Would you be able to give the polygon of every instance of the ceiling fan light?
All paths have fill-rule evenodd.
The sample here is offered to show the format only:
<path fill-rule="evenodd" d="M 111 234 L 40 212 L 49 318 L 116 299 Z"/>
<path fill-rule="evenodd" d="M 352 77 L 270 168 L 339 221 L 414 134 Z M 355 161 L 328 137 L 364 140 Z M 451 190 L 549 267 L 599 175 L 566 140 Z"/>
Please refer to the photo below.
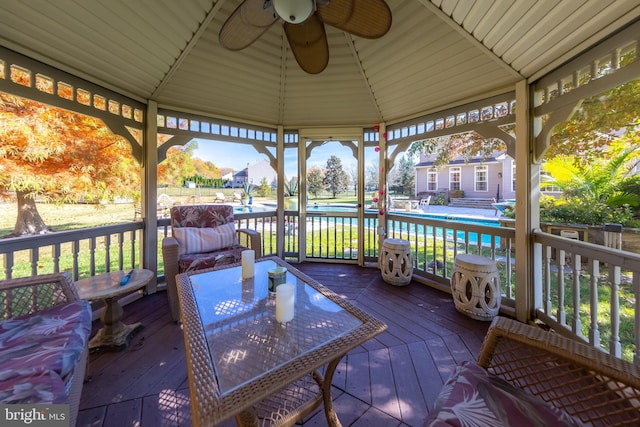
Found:
<path fill-rule="evenodd" d="M 284 20 L 293 24 L 298 24 L 303 22 L 313 14 L 315 8 L 315 4 L 314 0 L 273 0 L 273 6 L 277 14 Z"/>

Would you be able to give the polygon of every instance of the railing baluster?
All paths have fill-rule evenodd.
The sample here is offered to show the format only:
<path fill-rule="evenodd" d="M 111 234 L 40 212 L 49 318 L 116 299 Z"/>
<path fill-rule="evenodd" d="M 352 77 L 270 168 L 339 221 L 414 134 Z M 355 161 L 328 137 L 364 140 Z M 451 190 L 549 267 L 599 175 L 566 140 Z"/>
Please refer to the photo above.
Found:
<path fill-rule="evenodd" d="M 612 268 L 609 264 L 609 274 L 608 278 L 611 295 L 611 300 L 610 302 L 611 306 L 610 319 L 611 325 L 610 348 L 609 352 L 617 357 L 621 357 L 621 346 L 619 334 L 620 321 L 619 302 L 619 288 L 621 277 L 621 270 L 619 266 L 615 266 Z"/>
<path fill-rule="evenodd" d="M 333 230 L 333 238 L 328 237 L 327 246 L 327 258 L 334 259 L 344 259 L 344 245 L 339 241 L 338 236 L 341 233 L 344 239 L 345 226 L 344 220 L 339 222 L 337 218 L 333 216 L 327 216 L 326 219 L 328 236 L 329 234 L 329 230 Z M 333 241 L 333 244 L 330 242 Z"/>
<path fill-rule="evenodd" d="M 89 269 L 91 277 L 95 275 L 95 262 L 96 242 L 96 238 L 92 236 L 89 240 L 90 263 L 90 267 Z"/>
<path fill-rule="evenodd" d="M 640 364 L 640 334 L 637 332 L 640 331 L 640 272 L 634 272 L 632 278 L 632 285 L 634 293 L 635 302 L 634 313 L 635 315 L 634 330 L 636 333 L 634 334 L 635 342 L 633 356 L 635 364 Z"/>
<path fill-rule="evenodd" d="M 432 258 L 434 262 L 434 274 L 436 275 L 438 274 L 437 265 L 438 260 L 437 255 L 437 249 L 436 242 L 437 244 L 436 235 L 436 228 L 437 227 L 433 226 L 431 227 L 432 233 Z M 444 269 L 443 267 L 443 274 L 447 273 L 446 272 L 446 265 Z M 444 257 L 443 259 L 443 265 L 445 262 Z"/>
<path fill-rule="evenodd" d="M 60 263 L 61 249 L 61 245 L 60 243 L 56 243 L 52 245 L 52 254 L 53 268 L 53 272 L 56 273 L 60 272 Z"/>
<path fill-rule="evenodd" d="M 513 290 L 512 275 L 512 244 L 511 239 L 506 239 L 505 246 L 506 244 L 505 252 L 506 266 L 505 264 L 506 275 L 505 294 L 506 298 L 510 300 L 514 298 Z"/>
<path fill-rule="evenodd" d="M 590 281 L 590 321 L 589 340 L 590 344 L 599 348 L 601 347 L 600 338 L 600 334 L 598 322 L 599 308 L 599 296 L 598 285 L 600 281 L 600 261 L 589 257 Z"/>
<path fill-rule="evenodd" d="M 581 256 L 575 253 L 572 254 L 573 274 L 573 320 L 572 325 L 574 333 L 582 338 L 584 336 L 582 332 L 582 325 L 580 317 L 580 306 L 581 308 L 580 299 L 580 282 L 581 260 Z"/>
<path fill-rule="evenodd" d="M 107 233 L 104 237 L 105 257 L 105 268 L 106 272 L 110 272 L 111 270 L 111 258 L 110 254 L 111 248 L 111 235 Z"/>
<path fill-rule="evenodd" d="M 549 314 L 552 312 L 551 293 L 551 285 L 552 247 L 545 244 L 544 248 L 544 252 L 545 256 L 543 266 L 544 264 L 544 274 L 544 308 L 545 312 Z"/>
<path fill-rule="evenodd" d="M 129 268 L 131 269 L 135 268 L 136 264 L 136 260 L 137 236 L 135 231 L 130 231 L 131 237 L 130 242 L 131 246 L 131 250 L 130 263 Z"/>
<path fill-rule="evenodd" d="M 557 253 L 557 258 L 556 262 L 557 266 L 557 282 L 558 302 L 557 313 L 556 317 L 558 321 L 561 325 L 566 325 L 565 304 L 564 274 L 565 260 L 565 250 L 558 250 Z"/>
<path fill-rule="evenodd" d="M 33 248 L 30 250 L 31 266 L 31 274 L 33 275 L 37 275 L 38 273 L 39 252 L 39 248 Z"/>
<path fill-rule="evenodd" d="M 118 259 L 119 261 L 118 268 L 119 270 L 123 270 L 124 266 L 123 264 L 124 248 L 124 234 L 125 233 L 122 232 L 118 233 L 118 251 L 119 255 Z"/>
<path fill-rule="evenodd" d="M 79 278 L 79 269 L 78 260 L 80 249 L 80 245 L 79 240 L 74 240 L 72 243 L 72 249 L 73 265 L 72 263 L 73 280 L 77 281 Z"/>

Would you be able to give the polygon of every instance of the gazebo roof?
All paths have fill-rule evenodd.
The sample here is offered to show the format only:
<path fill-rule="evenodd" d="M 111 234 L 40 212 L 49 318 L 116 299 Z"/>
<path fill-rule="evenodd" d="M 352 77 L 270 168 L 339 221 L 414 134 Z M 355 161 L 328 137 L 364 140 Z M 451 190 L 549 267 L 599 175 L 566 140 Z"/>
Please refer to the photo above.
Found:
<path fill-rule="evenodd" d="M 288 127 L 369 126 L 381 122 L 392 123 L 511 90 L 516 81 L 540 77 L 595 43 L 640 17 L 640 6 L 636 0 L 601 1 L 461 0 L 387 0 L 393 15 L 391 31 L 378 40 L 363 39 L 327 26 L 330 58 L 328 67 L 318 75 L 305 74 L 295 62 L 280 23 L 273 26 L 253 45 L 241 51 L 227 51 L 218 42 L 218 33 L 223 22 L 242 0 L 135 1 L 113 0 L 108 2 L 63 0 L 31 2 L 5 0 L 0 3 L 0 45 L 139 100 L 155 99 L 161 107 L 272 126 L 281 125 Z"/>

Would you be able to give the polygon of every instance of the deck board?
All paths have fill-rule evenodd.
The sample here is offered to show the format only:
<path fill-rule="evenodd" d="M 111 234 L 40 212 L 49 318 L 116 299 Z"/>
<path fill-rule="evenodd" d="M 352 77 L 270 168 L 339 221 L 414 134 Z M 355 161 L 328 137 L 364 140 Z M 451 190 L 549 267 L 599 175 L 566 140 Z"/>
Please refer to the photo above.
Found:
<path fill-rule="evenodd" d="M 389 330 L 350 351 L 339 364 L 334 375 L 332 395 L 337 414 L 344 426 L 421 426 L 443 384 L 458 362 L 476 359 L 489 323 L 470 319 L 456 311 L 450 295 L 416 282 L 404 287 L 388 285 L 381 279 L 378 269 L 343 264 L 303 263 L 296 267 L 362 309 L 386 322 Z M 142 427 L 164 427 L 191 426 L 188 383 L 182 329 L 171 320 L 165 291 L 144 297 L 125 306 L 124 323 L 142 322 L 144 328 L 132 338 L 129 348 L 119 352 L 104 351 L 90 354 L 89 379 L 84 385 L 77 426 L 96 426 L 135 425 Z M 304 420 L 303 426 L 326 426 L 324 411 L 320 408 Z M 228 420 L 222 426 L 234 426 L 234 420 Z M 94 333 L 100 326 L 100 321 L 94 321 Z"/>

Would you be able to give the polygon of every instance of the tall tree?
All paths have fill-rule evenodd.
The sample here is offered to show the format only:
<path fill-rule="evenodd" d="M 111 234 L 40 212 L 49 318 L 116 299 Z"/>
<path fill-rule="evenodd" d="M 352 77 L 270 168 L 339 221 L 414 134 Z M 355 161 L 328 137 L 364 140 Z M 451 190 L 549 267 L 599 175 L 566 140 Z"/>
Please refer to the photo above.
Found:
<path fill-rule="evenodd" d="M 180 186 L 185 178 L 192 176 L 196 174 L 196 168 L 193 157 L 193 153 L 197 147 L 197 142 L 194 141 L 187 144 L 183 147 L 179 146 L 172 146 L 167 151 L 165 160 L 160 163 L 157 169 L 158 185 L 163 186 Z"/>
<path fill-rule="evenodd" d="M 356 164 L 352 164 L 349 168 L 348 170 L 348 174 L 350 179 L 349 183 L 353 186 L 354 196 L 357 196 L 357 192 L 358 182 L 359 177 L 358 168 Z"/>
<path fill-rule="evenodd" d="M 412 195 L 415 187 L 415 170 L 413 157 L 409 155 L 402 155 L 399 160 L 398 164 L 395 165 L 390 174 L 389 180 L 390 182 L 390 187 L 398 193 L 405 195 Z"/>
<path fill-rule="evenodd" d="M 270 196 L 271 192 L 271 187 L 269 183 L 266 178 L 267 177 L 263 177 L 257 190 L 258 194 L 262 197 Z"/>
<path fill-rule="evenodd" d="M 416 141 L 412 144 L 407 152 L 412 157 L 420 153 L 427 154 L 435 154 L 434 166 L 446 166 L 450 160 L 457 158 L 462 158 L 467 161 L 474 157 L 478 157 L 487 158 L 492 156 L 494 152 L 507 149 L 503 140 L 492 138 L 486 139 L 476 132 L 469 132 L 444 136 Z"/>
<path fill-rule="evenodd" d="M 549 148 L 545 153 L 545 158 L 550 159 L 556 156 L 572 156 L 579 154 L 588 160 L 601 157 L 609 152 L 605 149 L 622 134 L 633 135 L 640 125 L 640 108 L 638 108 L 638 99 L 640 99 L 640 80 L 634 80 L 618 86 L 601 94 L 584 99 L 570 120 L 563 123 L 555 128 L 550 140 Z"/>
<path fill-rule="evenodd" d="M 370 163 L 366 166 L 365 175 L 365 186 L 370 189 L 373 188 L 377 188 L 379 184 L 379 162 L 374 162 Z"/>
<path fill-rule="evenodd" d="M 131 145 L 122 137 L 114 134 L 98 119 L 0 92 L 0 195 L 7 197 L 16 196 L 18 213 L 13 235 L 41 234 L 49 231 L 37 208 L 36 199 L 51 202 L 65 202 L 111 200 L 116 196 L 132 197 L 140 192 L 140 167 L 131 155 Z"/>
<path fill-rule="evenodd" d="M 193 162 L 196 173 L 198 175 L 209 178 L 219 178 L 222 176 L 220 170 L 213 162 L 205 160 L 198 158 L 193 158 Z"/>
<path fill-rule="evenodd" d="M 345 192 L 347 190 L 349 181 L 349 175 L 344 171 L 340 157 L 333 155 L 327 160 L 326 169 L 326 174 L 324 179 L 325 189 L 331 194 L 333 198 L 336 198 L 337 194 Z"/>
<path fill-rule="evenodd" d="M 319 167 L 313 166 L 307 173 L 307 191 L 315 197 L 317 197 L 324 189 L 324 179 L 325 171 Z"/>

